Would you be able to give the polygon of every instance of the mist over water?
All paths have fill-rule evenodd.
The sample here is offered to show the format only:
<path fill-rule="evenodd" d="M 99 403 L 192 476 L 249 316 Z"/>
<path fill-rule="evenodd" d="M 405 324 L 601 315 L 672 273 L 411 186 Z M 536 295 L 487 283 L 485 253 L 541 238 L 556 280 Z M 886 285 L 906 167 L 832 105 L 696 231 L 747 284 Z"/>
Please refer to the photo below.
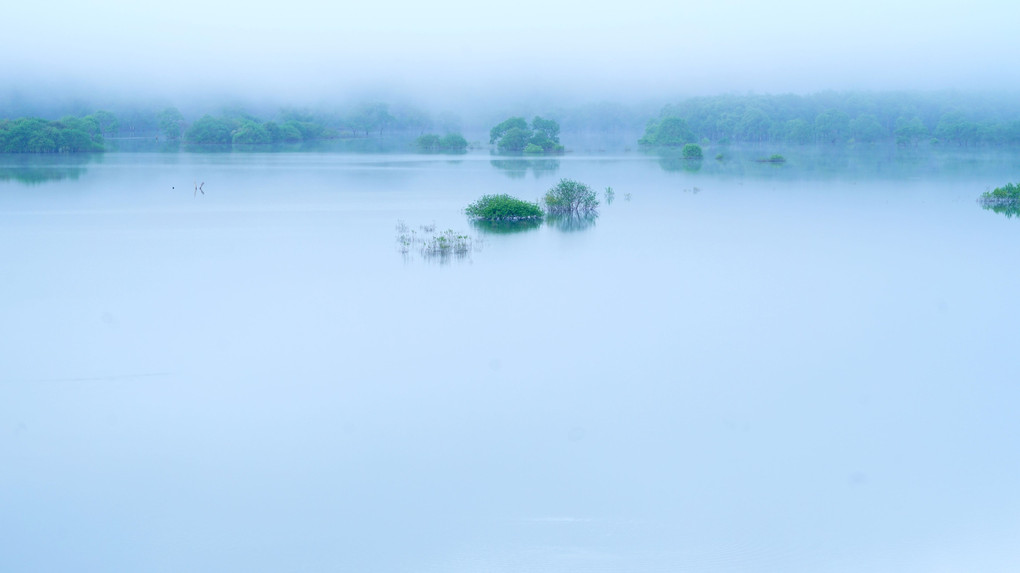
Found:
<path fill-rule="evenodd" d="M 1017 177 L 1017 3 L 1000 1 L 829 4 L 801 1 L 676 3 L 645 0 L 610 6 L 538 2 L 222 2 L 126 3 L 103 0 L 5 5 L 0 47 L 0 130 L 29 115 L 81 127 L 80 153 L 0 153 L 0 572 L 94 571 L 667 572 L 1017 571 L 1019 530 L 1017 387 L 1009 355 L 1016 342 L 1020 272 L 1009 258 L 1018 231 L 1017 208 L 981 209 L 976 196 Z M 463 209 L 484 194 L 506 193 L 534 202 L 563 177 L 591 184 L 602 202 L 596 215 L 501 226 L 468 221 Z M 532 157 L 490 150 L 488 129 L 510 116 L 560 121 L 566 152 Z M 706 148 L 703 161 L 636 143 L 669 117 Z M 401 233 L 444 233 L 470 236 L 469 249 L 444 256 L 398 242 Z M 415 136 L 463 134 L 467 153 L 411 154 Z M 289 120 L 311 130 L 266 142 L 234 138 L 243 127 L 278 130 Z M 215 144 L 190 131 L 205 114 L 230 133 Z M 119 117 L 120 129 L 83 122 L 103 108 Z M 180 110 L 167 129 L 159 113 Z M 757 161 L 781 153 L 784 164 Z M 36 121 L 33 135 L 55 126 Z"/>
<path fill-rule="evenodd" d="M 453 157 L 317 153 L 106 154 L 74 176 L 32 182 L 0 178 L 0 256 L 8 269 L 0 291 L 4 366 L 0 381 L 0 562 L 10 571 L 357 569 L 371 571 L 547 570 L 882 571 L 937 567 L 1008 571 L 1016 568 L 1015 442 L 1017 389 L 1001 348 L 1014 337 L 1020 274 L 989 246 L 1011 244 L 1018 222 L 977 207 L 975 192 L 1009 176 L 1016 164 L 1008 154 L 977 152 L 914 159 L 861 152 L 844 162 L 788 151 L 789 166 L 757 165 L 754 149 L 695 171 L 673 168 L 654 154 L 620 152 L 536 160 L 520 176 L 481 152 Z M 510 234 L 473 228 L 460 211 L 483 191 L 536 198 L 562 176 L 617 190 L 594 224 L 570 231 L 552 223 Z M 473 233 L 479 246 L 465 258 L 435 259 L 401 255 L 395 241 L 397 221 Z M 207 195 L 194 196 L 192 181 L 204 182 Z"/>

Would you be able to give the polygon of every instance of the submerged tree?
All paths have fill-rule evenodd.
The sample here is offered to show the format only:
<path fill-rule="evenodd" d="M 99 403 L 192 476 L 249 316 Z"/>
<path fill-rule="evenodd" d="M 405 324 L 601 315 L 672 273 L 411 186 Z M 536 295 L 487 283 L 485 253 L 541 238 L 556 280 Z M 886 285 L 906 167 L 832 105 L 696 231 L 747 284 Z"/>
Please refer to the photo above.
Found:
<path fill-rule="evenodd" d="M 544 198 L 547 211 L 551 214 L 584 214 L 596 212 L 599 204 L 596 193 L 587 185 L 571 179 L 561 179 L 559 183 L 548 191 Z"/>

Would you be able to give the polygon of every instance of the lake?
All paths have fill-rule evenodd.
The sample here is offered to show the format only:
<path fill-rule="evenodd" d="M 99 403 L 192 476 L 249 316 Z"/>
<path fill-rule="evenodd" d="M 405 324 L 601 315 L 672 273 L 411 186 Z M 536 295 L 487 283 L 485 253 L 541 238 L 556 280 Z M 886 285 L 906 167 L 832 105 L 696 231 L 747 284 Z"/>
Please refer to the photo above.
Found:
<path fill-rule="evenodd" d="M 666 572 L 1016 571 L 1020 566 L 1020 389 L 1012 364 L 1020 316 L 1020 222 L 977 206 L 980 192 L 1016 179 L 1020 160 L 1009 152 L 786 149 L 785 165 L 755 164 L 768 150 L 710 148 L 701 164 L 634 151 L 572 153 L 556 158 L 335 153 L 111 153 L 96 157 L 0 157 L 0 571 L 93 571 Z M 462 209 L 483 194 L 506 193 L 534 201 L 562 177 L 595 187 L 603 201 L 596 220 L 555 222 L 510 233 L 472 226 Z M 475 238 L 465 257 L 399 252 L 397 221 L 416 231 L 431 224 Z"/>

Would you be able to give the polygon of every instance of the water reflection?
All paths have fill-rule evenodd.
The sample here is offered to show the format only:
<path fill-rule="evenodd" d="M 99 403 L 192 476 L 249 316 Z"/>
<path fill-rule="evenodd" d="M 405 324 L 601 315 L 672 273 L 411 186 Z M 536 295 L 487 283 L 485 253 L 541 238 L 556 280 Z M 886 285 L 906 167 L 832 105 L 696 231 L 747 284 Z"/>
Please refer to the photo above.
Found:
<path fill-rule="evenodd" d="M 1020 216 L 1020 204 L 1012 203 L 1007 204 L 981 204 L 981 206 L 984 210 L 988 210 L 1005 216 L 1009 219 Z"/>
<path fill-rule="evenodd" d="M 594 227 L 598 218 L 598 212 L 590 212 L 592 213 L 581 214 L 577 213 L 556 215 L 549 215 L 546 220 L 549 225 L 554 228 L 561 231 L 568 232 L 583 231 Z"/>
<path fill-rule="evenodd" d="M 676 155 L 662 155 L 659 159 L 659 164 L 662 169 L 667 172 L 697 172 L 701 170 L 703 163 L 701 159 L 692 159 L 686 158 Z"/>
<path fill-rule="evenodd" d="M 486 234 L 510 234 L 530 231 L 538 229 L 541 225 L 541 219 L 534 219 L 514 221 L 490 221 L 478 219 L 471 222 L 474 228 Z"/>
<path fill-rule="evenodd" d="M 49 155 L 19 154 L 4 156 L 0 162 L 0 182 L 12 181 L 27 185 L 35 185 L 47 182 L 69 179 L 76 180 L 85 173 L 87 164 L 98 160 L 103 156 L 96 154 Z"/>
<path fill-rule="evenodd" d="M 513 179 L 520 179 L 525 177 L 529 169 L 531 170 L 533 175 L 536 179 L 551 175 L 557 172 L 560 165 L 559 160 L 553 159 L 531 159 L 515 158 L 513 159 L 493 159 L 490 163 L 495 167 L 503 172 L 507 176 Z"/>

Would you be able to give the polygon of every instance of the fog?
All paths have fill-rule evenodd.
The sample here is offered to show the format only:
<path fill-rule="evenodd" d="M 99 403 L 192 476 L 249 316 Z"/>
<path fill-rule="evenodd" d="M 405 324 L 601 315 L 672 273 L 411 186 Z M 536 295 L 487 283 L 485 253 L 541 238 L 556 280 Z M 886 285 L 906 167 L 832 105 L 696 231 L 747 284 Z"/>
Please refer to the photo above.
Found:
<path fill-rule="evenodd" d="M 462 103 L 552 93 L 563 98 L 603 98 L 624 101 L 731 91 L 806 92 L 829 89 L 1014 89 L 1016 77 L 1012 67 L 1020 52 L 1013 25 L 1020 15 L 1016 3 L 999 1 L 900 3 L 877 0 L 839 4 L 794 0 L 755 3 L 730 0 L 682 3 L 650 0 L 598 6 L 524 0 L 512 3 L 483 3 L 455 0 L 427 3 L 389 1 L 339 4 L 306 0 L 287 2 L 202 2 L 195 0 L 138 4 L 101 0 L 94 2 L 13 3 L 4 9 L 8 27 L 0 38 L 0 62 L 7 87 L 30 95 L 80 93 L 102 97 L 127 96 L 169 99 L 241 97 L 312 104 L 340 97 L 407 97 L 429 104 L 441 101 Z"/>

